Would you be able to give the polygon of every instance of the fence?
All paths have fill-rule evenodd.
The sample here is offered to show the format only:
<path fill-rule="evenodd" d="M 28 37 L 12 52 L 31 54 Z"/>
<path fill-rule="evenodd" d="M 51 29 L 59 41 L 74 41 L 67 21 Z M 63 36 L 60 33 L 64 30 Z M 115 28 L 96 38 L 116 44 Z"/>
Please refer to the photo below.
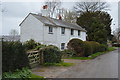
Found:
<path fill-rule="evenodd" d="M 28 51 L 27 54 L 29 61 L 29 65 L 30 63 L 31 68 L 35 67 L 41 64 L 43 64 L 43 53 L 40 53 L 40 51 Z"/>

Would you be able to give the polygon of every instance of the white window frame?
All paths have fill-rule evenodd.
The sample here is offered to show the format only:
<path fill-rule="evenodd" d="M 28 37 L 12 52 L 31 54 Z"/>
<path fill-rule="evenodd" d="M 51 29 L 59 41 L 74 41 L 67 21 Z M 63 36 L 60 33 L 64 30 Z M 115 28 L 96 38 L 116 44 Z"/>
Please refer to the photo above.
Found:
<path fill-rule="evenodd" d="M 65 48 L 65 43 L 61 43 L 61 50 L 64 50 Z"/>
<path fill-rule="evenodd" d="M 53 34 L 53 27 L 49 26 L 49 30 L 48 28 L 49 34 Z"/>

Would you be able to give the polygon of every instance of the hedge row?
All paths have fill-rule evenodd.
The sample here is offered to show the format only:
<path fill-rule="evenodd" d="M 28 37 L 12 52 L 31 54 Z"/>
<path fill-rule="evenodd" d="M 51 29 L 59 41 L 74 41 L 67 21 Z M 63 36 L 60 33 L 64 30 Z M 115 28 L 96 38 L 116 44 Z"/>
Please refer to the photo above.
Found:
<path fill-rule="evenodd" d="M 90 41 L 83 41 L 79 39 L 73 39 L 69 41 L 67 45 L 68 49 L 75 51 L 76 55 L 75 53 L 75 56 L 81 56 L 81 57 L 85 56 L 86 57 L 94 53 L 98 52 L 102 52 L 107 50 L 107 46 L 103 44 L 99 44 L 98 42 Z"/>
<path fill-rule="evenodd" d="M 13 71 L 17 69 L 22 69 L 24 67 L 29 67 L 29 63 L 27 55 L 26 55 L 24 47 L 21 42 L 3 42 L 2 45 L 2 71 L 4 72 Z"/>
<path fill-rule="evenodd" d="M 56 46 L 50 45 L 40 50 L 41 52 L 42 54 L 43 52 L 44 63 L 57 63 L 61 62 L 61 58 L 62 56 L 61 52 Z"/>

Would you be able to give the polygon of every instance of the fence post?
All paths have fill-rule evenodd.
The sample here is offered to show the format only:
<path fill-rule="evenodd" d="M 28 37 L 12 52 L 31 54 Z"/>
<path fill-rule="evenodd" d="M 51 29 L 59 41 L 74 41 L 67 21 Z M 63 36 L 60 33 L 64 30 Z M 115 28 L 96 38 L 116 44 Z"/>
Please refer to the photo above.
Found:
<path fill-rule="evenodd" d="M 43 64 L 44 62 L 44 57 L 43 52 L 40 48 L 39 52 L 40 56 L 40 64 Z"/>

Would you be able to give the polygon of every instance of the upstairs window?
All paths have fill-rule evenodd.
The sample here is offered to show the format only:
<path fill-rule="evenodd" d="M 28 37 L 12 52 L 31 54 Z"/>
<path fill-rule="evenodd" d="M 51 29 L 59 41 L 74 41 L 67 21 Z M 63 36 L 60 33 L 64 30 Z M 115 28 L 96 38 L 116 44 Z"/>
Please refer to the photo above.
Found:
<path fill-rule="evenodd" d="M 81 34 L 80 30 L 78 30 L 78 36 L 82 35 Z"/>
<path fill-rule="evenodd" d="M 49 25 L 49 33 L 53 33 L 53 27 L 50 27 Z"/>
<path fill-rule="evenodd" d="M 75 30 L 71 29 L 71 35 L 74 35 L 74 31 Z"/>
<path fill-rule="evenodd" d="M 61 27 L 61 34 L 65 34 L 65 27 Z"/>
<path fill-rule="evenodd" d="M 61 43 L 61 50 L 64 50 L 65 48 L 65 43 Z"/>

